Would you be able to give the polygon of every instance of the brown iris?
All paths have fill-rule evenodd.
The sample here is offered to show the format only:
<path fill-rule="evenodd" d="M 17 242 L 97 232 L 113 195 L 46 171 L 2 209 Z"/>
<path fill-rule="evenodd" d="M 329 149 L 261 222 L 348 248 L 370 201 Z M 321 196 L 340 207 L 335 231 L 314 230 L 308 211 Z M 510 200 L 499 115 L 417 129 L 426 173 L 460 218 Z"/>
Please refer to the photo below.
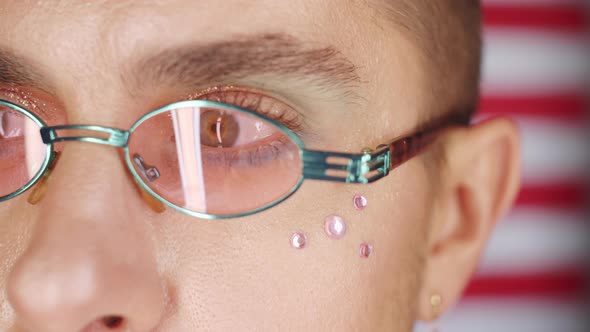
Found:
<path fill-rule="evenodd" d="M 201 143 L 207 146 L 214 147 L 230 147 L 234 145 L 239 135 L 239 126 L 234 116 L 228 115 L 218 110 L 207 110 L 201 113 L 201 134 L 200 132 Z"/>

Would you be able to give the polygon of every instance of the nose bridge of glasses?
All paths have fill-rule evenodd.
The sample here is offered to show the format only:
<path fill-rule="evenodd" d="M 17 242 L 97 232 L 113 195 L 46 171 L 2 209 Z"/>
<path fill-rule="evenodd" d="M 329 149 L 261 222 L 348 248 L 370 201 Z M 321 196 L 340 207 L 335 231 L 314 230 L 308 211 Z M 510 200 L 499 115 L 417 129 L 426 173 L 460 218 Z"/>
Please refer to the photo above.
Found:
<path fill-rule="evenodd" d="M 101 144 L 116 147 L 127 147 L 129 136 L 129 131 L 127 131 L 115 128 L 92 125 L 64 125 L 62 126 L 45 127 L 41 129 L 41 133 L 42 139 L 45 144 L 50 144 L 60 142 L 74 141 Z"/>

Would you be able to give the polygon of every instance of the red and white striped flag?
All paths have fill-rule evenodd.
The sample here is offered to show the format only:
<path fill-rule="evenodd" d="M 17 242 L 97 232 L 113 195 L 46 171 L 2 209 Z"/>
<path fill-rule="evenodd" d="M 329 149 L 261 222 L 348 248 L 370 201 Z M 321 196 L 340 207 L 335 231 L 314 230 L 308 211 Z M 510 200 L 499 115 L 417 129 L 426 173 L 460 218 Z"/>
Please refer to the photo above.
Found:
<path fill-rule="evenodd" d="M 484 0 L 484 54 L 482 90 L 483 94 L 479 116 L 484 117 L 496 114 L 506 114 L 516 119 L 521 129 L 523 156 L 523 186 L 514 209 L 499 224 L 488 246 L 479 270 L 469 286 L 462 301 L 452 310 L 440 319 L 440 332 L 590 332 L 589 310 L 585 298 L 588 293 L 588 275 L 590 224 L 586 213 L 589 207 L 587 186 L 590 173 L 590 138 L 588 122 L 590 87 L 590 0 Z M 427 330 L 420 326 L 417 331 Z"/>

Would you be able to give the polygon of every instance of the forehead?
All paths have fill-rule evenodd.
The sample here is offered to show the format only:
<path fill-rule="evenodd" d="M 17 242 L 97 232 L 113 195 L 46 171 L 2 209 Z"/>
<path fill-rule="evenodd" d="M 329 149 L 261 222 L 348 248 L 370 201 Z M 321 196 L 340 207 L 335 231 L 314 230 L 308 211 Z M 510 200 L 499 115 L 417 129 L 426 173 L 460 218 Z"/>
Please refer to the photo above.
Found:
<path fill-rule="evenodd" d="M 109 100 L 125 101 L 125 75 L 127 67 L 137 66 L 139 59 L 168 50 L 174 50 L 185 45 L 209 45 L 220 42 L 232 42 L 236 37 L 269 34 L 285 34 L 303 42 L 305 49 L 319 49 L 330 47 L 340 53 L 354 65 L 363 84 L 358 93 L 368 100 L 379 93 L 379 85 L 393 91 L 403 82 L 402 90 L 409 90 L 410 81 L 414 82 L 416 92 L 423 90 L 425 77 L 411 73 L 421 73 L 420 51 L 403 32 L 383 23 L 368 0 L 293 0 L 287 1 L 265 0 L 122 0 L 118 1 L 36 0 L 9 1 L 0 0 L 0 49 L 6 49 L 26 60 L 59 98 L 78 107 L 82 100 L 105 103 Z M 256 81 L 258 87 L 264 88 L 272 83 Z M 275 81 L 287 86 L 278 76 L 272 76 Z M 385 73 L 382 68 L 390 68 L 391 72 Z M 397 81 L 392 81 L 393 73 Z M 154 99 L 154 103 L 163 102 Z"/>
<path fill-rule="evenodd" d="M 340 50 L 353 60 L 356 56 L 353 52 L 365 49 L 354 35 L 365 33 L 376 37 L 380 35 L 358 28 L 364 26 L 373 27 L 362 23 L 370 22 L 369 7 L 360 2 L 332 0 L 300 0 L 286 1 L 264 0 L 210 0 L 206 1 L 180 0 L 156 1 L 93 1 L 61 0 L 33 1 L 0 1 L 0 46 L 32 60 L 37 63 L 47 77 L 53 76 L 49 72 L 69 74 L 50 80 L 65 80 L 66 75 L 80 81 L 82 76 L 108 80 L 118 79 L 104 77 L 113 73 L 122 64 L 131 63 L 144 54 L 154 53 L 186 44 L 202 44 L 230 40 L 237 36 L 267 34 L 286 34 L 319 47 L 332 46 Z M 341 31 L 355 32 L 342 35 Z M 365 39 L 366 44 L 373 42 Z"/>
<path fill-rule="evenodd" d="M 352 2 L 347 5 L 338 0 L 299 0 L 287 1 L 265 0 L 208 0 L 129 1 L 67 1 L 3 1 L 1 5 L 3 39 L 7 41 L 24 35 L 64 46 L 73 40 L 80 49 L 93 46 L 99 43 L 104 48 L 123 50 L 131 50 L 136 47 L 151 47 L 150 43 L 160 45 L 170 44 L 189 39 L 203 41 L 213 40 L 238 34 L 269 32 L 278 33 L 285 32 L 303 39 L 322 39 L 331 40 L 329 36 L 347 24 L 347 20 L 336 19 L 349 16 L 356 12 L 351 10 Z"/>
<path fill-rule="evenodd" d="M 329 54 L 340 53 L 353 66 L 344 66 L 345 70 L 353 68 L 358 79 L 338 86 L 323 84 L 314 79 L 315 70 L 307 70 L 301 75 L 287 76 L 282 72 L 259 76 L 257 72 L 245 77 L 223 77 L 224 73 L 233 73 L 235 63 L 221 56 L 203 64 L 192 61 L 200 69 L 214 69 L 221 74 L 222 80 L 209 82 L 201 88 L 224 83 L 255 87 L 287 99 L 308 114 L 315 116 L 318 129 L 344 108 L 352 111 L 345 114 L 359 114 L 366 111 L 374 115 L 371 119 L 390 132 L 404 129 L 418 122 L 417 118 L 429 110 L 429 100 L 422 95 L 422 91 L 431 91 L 428 73 L 422 68 L 421 51 L 404 33 L 380 21 L 375 13 L 376 7 L 368 5 L 369 0 L 152 0 L 87 1 L 69 0 L 26 0 L 18 1 L 0 0 L 0 50 L 7 49 L 26 61 L 59 103 L 64 105 L 71 122 L 122 123 L 145 111 L 199 90 L 180 85 L 158 84 L 133 90 L 137 84 L 128 84 L 130 68 L 141 68 L 142 59 L 191 45 L 190 50 L 226 42 L 232 43 L 241 36 L 259 36 L 265 34 L 288 35 L 304 44 L 297 50 L 327 50 Z M 333 76 L 332 61 L 323 71 Z M 313 57 L 317 54 L 324 56 L 326 52 L 306 53 Z M 393 124 L 391 115 L 394 111 L 398 114 Z M 289 58 L 288 54 L 281 52 L 282 59 Z M 344 128 L 347 122 L 343 121 L 338 124 Z M 381 135 L 375 129 L 373 135 Z"/>

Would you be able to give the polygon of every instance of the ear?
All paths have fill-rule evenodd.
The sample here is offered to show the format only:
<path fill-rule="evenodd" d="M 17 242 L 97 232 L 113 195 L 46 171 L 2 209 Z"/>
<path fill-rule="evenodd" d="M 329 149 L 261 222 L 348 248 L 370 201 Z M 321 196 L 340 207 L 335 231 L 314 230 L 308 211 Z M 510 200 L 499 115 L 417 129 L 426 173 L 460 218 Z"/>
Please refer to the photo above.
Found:
<path fill-rule="evenodd" d="M 443 134 L 439 141 L 439 146 L 444 156 L 440 171 L 441 177 L 434 206 L 428 240 L 428 247 L 425 259 L 424 280 L 420 295 L 418 314 L 420 320 L 433 320 L 437 314 L 433 311 L 442 312 L 460 298 L 462 292 L 476 268 L 483 249 L 497 220 L 510 208 L 518 191 L 520 178 L 520 148 L 517 128 L 513 121 L 503 118 L 496 118 L 465 128 L 452 129 Z M 442 304 L 434 311 L 430 300 L 433 294 L 442 296 Z"/>

